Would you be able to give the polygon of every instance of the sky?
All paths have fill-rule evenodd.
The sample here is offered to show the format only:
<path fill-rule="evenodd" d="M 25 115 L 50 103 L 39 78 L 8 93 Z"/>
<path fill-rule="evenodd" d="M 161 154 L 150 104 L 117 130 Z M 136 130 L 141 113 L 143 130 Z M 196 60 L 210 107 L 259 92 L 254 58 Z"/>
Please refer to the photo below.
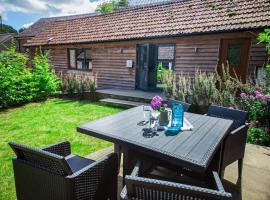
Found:
<path fill-rule="evenodd" d="M 98 4 L 104 0 L 0 0 L 0 14 L 2 18 L 3 23 L 13 26 L 17 30 L 23 27 L 27 27 L 39 19 L 45 17 L 53 17 L 58 16 L 80 14 L 94 12 Z"/>

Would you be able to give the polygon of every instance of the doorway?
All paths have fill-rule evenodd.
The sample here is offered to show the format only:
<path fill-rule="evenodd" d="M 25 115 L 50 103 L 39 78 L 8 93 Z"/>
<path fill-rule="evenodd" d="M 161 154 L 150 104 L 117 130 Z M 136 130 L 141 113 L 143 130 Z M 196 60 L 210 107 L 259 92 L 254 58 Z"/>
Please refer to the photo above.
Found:
<path fill-rule="evenodd" d="M 238 38 L 240 39 L 225 39 L 221 41 L 220 60 L 219 64 L 217 69 L 219 74 L 222 74 L 222 66 L 229 66 L 229 71 L 232 76 L 235 77 L 235 75 L 242 80 L 243 83 L 247 82 L 246 81 L 248 66 L 248 62 L 250 43 L 250 39 L 242 38 Z"/>
<path fill-rule="evenodd" d="M 141 45 L 137 45 L 137 51 L 136 49 L 137 57 L 136 80 L 136 89 L 139 89 L 147 91 L 148 90 L 155 90 L 156 88 L 156 83 L 157 75 L 156 77 L 157 71 L 156 72 L 157 58 L 157 46 L 154 44 L 139 44 Z"/>
<path fill-rule="evenodd" d="M 136 89 L 139 89 L 147 91 L 162 91 L 163 89 L 162 79 L 163 75 L 170 71 L 174 70 L 175 60 L 175 44 L 167 43 L 161 44 L 141 44 L 137 45 L 137 57 L 136 80 Z"/>

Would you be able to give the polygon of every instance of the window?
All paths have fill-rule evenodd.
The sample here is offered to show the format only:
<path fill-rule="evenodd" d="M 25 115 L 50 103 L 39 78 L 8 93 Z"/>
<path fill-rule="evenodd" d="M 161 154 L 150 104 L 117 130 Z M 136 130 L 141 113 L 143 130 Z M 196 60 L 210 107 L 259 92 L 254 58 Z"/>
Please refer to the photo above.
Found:
<path fill-rule="evenodd" d="M 69 69 L 85 70 L 92 70 L 92 61 L 91 50 L 89 49 L 68 49 Z"/>
<path fill-rule="evenodd" d="M 234 66 L 239 66 L 241 61 L 241 45 L 239 44 L 235 45 L 229 45 L 227 55 L 227 60 L 229 65 Z"/>
<path fill-rule="evenodd" d="M 173 70 L 175 61 L 175 45 L 173 44 L 162 44 L 158 45 L 158 62 L 163 68 Z"/>

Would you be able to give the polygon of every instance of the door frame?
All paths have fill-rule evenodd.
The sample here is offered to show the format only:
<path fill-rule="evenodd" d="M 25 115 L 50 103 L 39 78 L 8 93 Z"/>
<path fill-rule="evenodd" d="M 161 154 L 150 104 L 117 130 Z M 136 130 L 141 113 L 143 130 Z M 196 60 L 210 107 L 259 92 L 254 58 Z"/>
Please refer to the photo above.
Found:
<path fill-rule="evenodd" d="M 237 42 L 241 41 L 243 42 L 245 46 L 244 53 L 244 58 L 241 54 L 241 62 L 243 62 L 243 73 L 241 74 L 237 74 L 245 84 L 246 80 L 246 78 L 248 74 L 248 68 L 250 53 L 251 42 L 251 38 L 246 37 L 243 37 L 239 38 L 229 38 L 221 39 L 220 41 L 219 56 L 219 60 L 217 68 L 217 72 L 220 73 L 220 71 L 222 68 L 222 64 L 226 64 L 224 65 L 227 66 L 227 63 L 223 63 L 222 61 L 223 59 L 223 55 L 227 49 L 228 52 L 228 45 L 223 46 L 225 45 L 223 44 L 227 41 L 235 42 L 237 45 Z M 226 53 L 227 55 L 227 52 Z M 242 55 L 242 52 L 241 53 Z"/>

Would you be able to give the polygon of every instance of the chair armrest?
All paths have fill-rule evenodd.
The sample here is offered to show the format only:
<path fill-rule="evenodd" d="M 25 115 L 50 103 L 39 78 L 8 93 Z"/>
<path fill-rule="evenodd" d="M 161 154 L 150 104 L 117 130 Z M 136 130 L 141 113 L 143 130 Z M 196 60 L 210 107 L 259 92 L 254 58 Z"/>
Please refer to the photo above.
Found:
<path fill-rule="evenodd" d="M 221 192 L 225 192 L 224 188 L 221 181 L 217 172 L 213 172 L 213 175 L 217 189 Z"/>
<path fill-rule="evenodd" d="M 66 141 L 62 141 L 64 142 L 59 142 L 59 143 L 48 146 L 42 148 L 42 150 L 55 154 L 57 154 L 57 155 L 65 157 L 71 154 L 71 147 L 70 142 Z"/>
<path fill-rule="evenodd" d="M 237 160 L 242 159 L 244 156 L 246 143 L 248 126 L 244 125 L 234 130 L 225 138 L 224 145 L 224 149 L 222 162 L 223 168 L 236 161 Z"/>
<path fill-rule="evenodd" d="M 247 126 L 249 125 L 246 124 L 244 125 L 243 125 L 232 131 L 231 131 L 230 135 L 243 134 L 245 130 L 245 129 L 249 128 Z"/>
<path fill-rule="evenodd" d="M 137 162 L 134 168 L 133 167 L 133 172 L 132 170 L 131 176 L 138 176 L 140 171 L 141 163 L 141 161 L 137 161 Z"/>

